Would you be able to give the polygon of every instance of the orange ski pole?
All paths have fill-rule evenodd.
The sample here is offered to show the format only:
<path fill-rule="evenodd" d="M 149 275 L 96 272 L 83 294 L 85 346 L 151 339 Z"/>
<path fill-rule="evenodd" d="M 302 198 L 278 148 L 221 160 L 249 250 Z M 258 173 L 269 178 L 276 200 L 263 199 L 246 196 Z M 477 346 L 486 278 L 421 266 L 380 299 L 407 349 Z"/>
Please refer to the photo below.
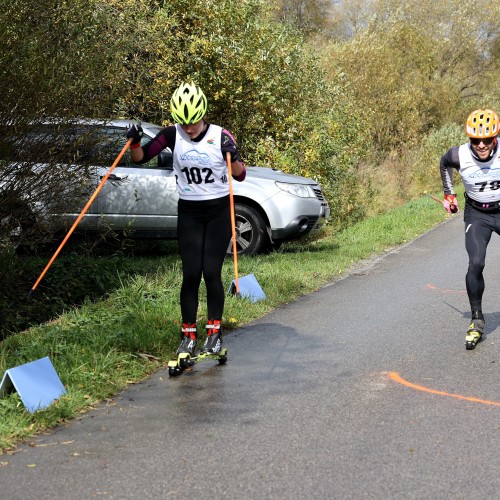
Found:
<path fill-rule="evenodd" d="M 428 194 L 428 196 L 437 202 L 443 205 L 444 207 L 444 201 L 430 194 Z M 451 209 L 451 213 L 455 213 L 459 210 L 455 207 L 454 209 Z M 450 205 L 453 206 L 455 205 Z"/>
<path fill-rule="evenodd" d="M 430 194 L 428 194 L 428 196 L 437 202 L 441 204 L 443 204 L 443 201 L 434 196 Z"/>
<path fill-rule="evenodd" d="M 68 232 L 63 240 L 42 272 L 30 291 L 30 295 L 35 290 L 56 258 L 83 217 L 99 193 L 112 172 L 118 164 L 120 160 L 127 150 L 131 143 L 132 139 L 129 139 L 126 143 L 110 168 L 103 177 L 100 183 L 79 215 Z"/>
<path fill-rule="evenodd" d="M 226 156 L 227 162 L 229 183 L 230 203 L 231 224 L 232 234 L 232 240 L 233 256 L 234 264 L 235 284 L 235 288 L 236 296 L 239 296 L 238 264 L 237 261 L 237 248 L 236 235 L 235 216 L 234 203 L 232 183 L 232 175 L 231 154 L 227 151 Z"/>

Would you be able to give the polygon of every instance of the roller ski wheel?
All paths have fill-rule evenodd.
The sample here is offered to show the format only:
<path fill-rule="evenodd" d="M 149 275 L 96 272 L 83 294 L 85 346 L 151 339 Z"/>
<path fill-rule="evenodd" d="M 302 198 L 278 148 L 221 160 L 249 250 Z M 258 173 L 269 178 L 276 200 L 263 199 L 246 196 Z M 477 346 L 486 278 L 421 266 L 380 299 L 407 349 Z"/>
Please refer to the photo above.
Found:
<path fill-rule="evenodd" d="M 465 342 L 466 350 L 471 350 L 475 348 L 477 344 L 481 341 L 484 329 L 484 320 L 478 319 L 473 319 L 470 325 L 465 338 Z"/>
<path fill-rule="evenodd" d="M 170 377 L 174 377 L 179 375 L 183 372 L 182 371 L 179 366 L 175 365 L 176 366 L 169 366 L 169 375 Z"/>
<path fill-rule="evenodd" d="M 465 342 L 466 350 L 473 350 L 480 341 L 481 340 L 481 336 L 480 332 L 475 331 L 471 331 L 473 332 L 468 333 L 465 339 Z"/>
<path fill-rule="evenodd" d="M 194 363 L 193 359 L 189 353 L 180 353 L 176 360 L 172 360 L 168 362 L 169 374 L 171 376 L 177 376 L 181 374 L 185 370 L 193 365 Z"/>
<path fill-rule="evenodd" d="M 228 357 L 227 355 L 228 351 L 227 348 L 222 348 L 219 352 L 215 353 L 204 353 L 200 352 L 196 358 L 192 358 L 194 362 L 202 361 L 208 359 L 212 359 L 217 360 L 219 364 L 223 364 L 227 362 Z"/>
<path fill-rule="evenodd" d="M 209 359 L 213 359 L 217 361 L 220 366 L 226 363 L 228 358 L 228 350 L 225 348 L 217 353 L 201 353 L 196 356 L 192 357 L 187 353 L 183 353 L 179 354 L 178 358 L 168 362 L 169 376 L 174 377 L 180 375 L 187 369 L 193 366 L 197 362 Z"/>
<path fill-rule="evenodd" d="M 225 350 L 225 353 L 220 355 L 218 361 L 219 365 L 222 365 L 226 363 L 227 361 L 227 349 L 223 349 L 224 352 Z"/>

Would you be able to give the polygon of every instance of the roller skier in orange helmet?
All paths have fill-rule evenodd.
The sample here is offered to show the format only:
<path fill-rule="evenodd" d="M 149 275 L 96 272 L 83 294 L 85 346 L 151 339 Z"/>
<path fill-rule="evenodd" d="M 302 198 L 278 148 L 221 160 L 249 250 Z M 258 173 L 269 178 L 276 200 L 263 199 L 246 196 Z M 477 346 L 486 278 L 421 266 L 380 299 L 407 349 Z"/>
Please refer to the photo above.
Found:
<path fill-rule="evenodd" d="M 468 116 L 465 126 L 465 132 L 469 139 L 467 143 L 450 148 L 441 158 L 440 169 L 444 194 L 444 208 L 450 212 L 458 212 L 458 202 L 453 187 L 453 171 L 459 171 L 465 190 L 464 220 L 465 224 L 465 246 L 468 253 L 469 262 L 466 278 L 466 287 L 471 310 L 471 320 L 465 339 L 466 349 L 473 349 L 480 340 L 484 332 L 485 320 L 482 309 L 482 299 L 485 288 L 483 273 L 487 248 L 493 232 L 500 234 L 500 156 L 497 138 L 500 124 L 498 114 L 490 109 L 477 109 Z"/>

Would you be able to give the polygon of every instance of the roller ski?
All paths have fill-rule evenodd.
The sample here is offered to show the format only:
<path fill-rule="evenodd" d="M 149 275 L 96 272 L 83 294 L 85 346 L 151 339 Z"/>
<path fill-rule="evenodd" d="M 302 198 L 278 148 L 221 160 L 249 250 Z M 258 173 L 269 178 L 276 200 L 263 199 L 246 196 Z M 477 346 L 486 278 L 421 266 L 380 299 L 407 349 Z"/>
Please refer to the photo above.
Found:
<path fill-rule="evenodd" d="M 481 340 L 484 330 L 485 323 L 482 313 L 478 312 L 479 313 L 473 313 L 471 321 L 465 339 L 465 345 L 467 350 L 473 350 L 476 346 Z"/>
<path fill-rule="evenodd" d="M 170 377 L 179 375 L 185 370 L 193 366 L 196 362 L 208 359 L 214 359 L 221 365 L 227 361 L 227 349 L 222 348 L 222 336 L 220 320 L 209 320 L 207 326 L 207 338 L 200 352 L 196 356 L 195 352 L 196 344 L 196 324 L 183 324 L 182 333 L 183 335 L 181 343 L 177 351 L 177 359 L 169 361 L 168 365 Z"/>

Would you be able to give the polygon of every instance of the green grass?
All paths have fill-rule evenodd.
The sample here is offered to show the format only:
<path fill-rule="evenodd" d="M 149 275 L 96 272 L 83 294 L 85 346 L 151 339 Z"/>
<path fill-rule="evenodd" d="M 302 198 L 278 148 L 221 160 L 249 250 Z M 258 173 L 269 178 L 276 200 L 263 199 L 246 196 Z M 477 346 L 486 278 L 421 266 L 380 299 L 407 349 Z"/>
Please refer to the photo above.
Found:
<path fill-rule="evenodd" d="M 114 395 L 131 383 L 139 381 L 164 366 L 171 357 L 179 342 L 180 320 L 179 293 L 181 281 L 181 269 L 178 254 L 168 254 L 156 258 L 154 265 L 149 258 L 144 272 L 142 257 L 137 259 L 138 272 L 122 278 L 118 287 L 98 301 L 89 301 L 62 314 L 55 319 L 6 338 L 0 345 L 0 376 L 8 369 L 49 355 L 68 393 L 49 407 L 32 415 L 26 411 L 17 393 L 0 398 L 0 450 L 6 451 L 17 443 L 90 409 L 99 402 Z M 267 296 L 265 301 L 253 303 L 246 299 L 228 295 L 223 321 L 225 331 L 229 331 L 263 315 L 280 305 L 317 289 L 348 271 L 355 263 L 371 258 L 412 240 L 446 219 L 446 214 L 431 198 L 425 197 L 408 203 L 383 215 L 363 221 L 335 235 L 326 230 L 322 238 L 305 243 L 286 244 L 274 254 L 239 258 L 239 276 L 254 273 Z M 203 340 L 205 315 L 205 290 L 203 284 L 200 290 L 199 335 Z M 223 270 L 223 281 L 228 287 L 233 278 L 232 260 L 228 259 Z"/>

